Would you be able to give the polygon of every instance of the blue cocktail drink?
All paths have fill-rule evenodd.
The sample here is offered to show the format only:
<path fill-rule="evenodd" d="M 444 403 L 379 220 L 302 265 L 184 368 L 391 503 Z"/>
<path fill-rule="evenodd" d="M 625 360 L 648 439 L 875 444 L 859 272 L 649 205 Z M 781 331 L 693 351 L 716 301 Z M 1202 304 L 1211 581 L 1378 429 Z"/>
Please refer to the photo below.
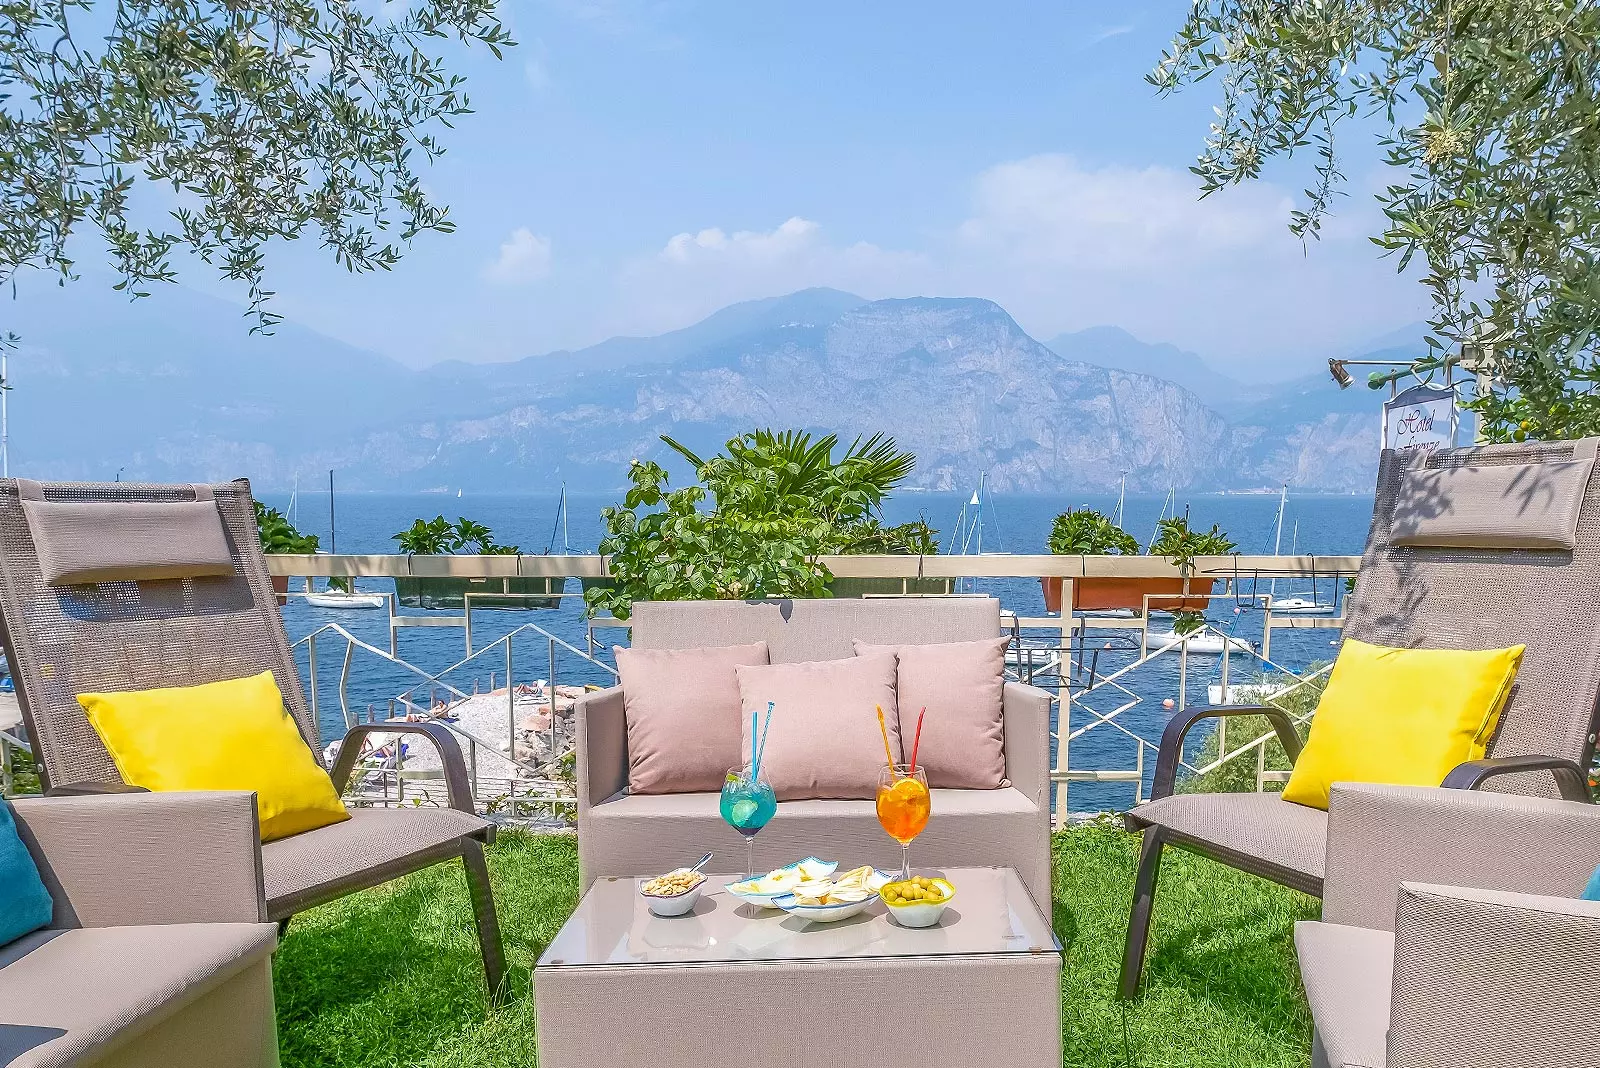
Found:
<path fill-rule="evenodd" d="M 755 836 L 776 814 L 776 796 L 763 771 L 753 775 L 749 766 L 730 769 L 725 779 L 720 798 L 720 814 L 725 821 L 746 839 L 747 849 L 746 876 L 756 873 L 753 858 L 753 844 Z"/>

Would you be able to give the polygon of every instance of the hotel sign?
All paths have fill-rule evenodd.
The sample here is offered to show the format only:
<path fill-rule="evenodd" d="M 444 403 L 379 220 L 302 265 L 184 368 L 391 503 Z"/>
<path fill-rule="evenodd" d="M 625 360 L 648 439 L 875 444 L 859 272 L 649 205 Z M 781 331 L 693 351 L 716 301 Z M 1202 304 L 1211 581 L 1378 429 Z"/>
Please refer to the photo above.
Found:
<path fill-rule="evenodd" d="M 1457 397 L 1455 388 L 1426 385 L 1414 385 L 1385 402 L 1383 416 L 1384 448 L 1403 452 L 1419 450 L 1426 451 L 1453 445 L 1458 424 Z"/>

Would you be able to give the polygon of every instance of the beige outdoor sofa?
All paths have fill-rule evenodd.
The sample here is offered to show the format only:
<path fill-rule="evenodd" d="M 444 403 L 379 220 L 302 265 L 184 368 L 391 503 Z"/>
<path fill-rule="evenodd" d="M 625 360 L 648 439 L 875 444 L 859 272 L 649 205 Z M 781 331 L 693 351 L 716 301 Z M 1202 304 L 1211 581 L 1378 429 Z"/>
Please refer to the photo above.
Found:
<path fill-rule="evenodd" d="M 773 664 L 851 657 L 853 638 L 877 644 L 930 644 L 995 638 L 1000 634 L 999 601 L 986 597 L 635 603 L 631 618 L 634 649 L 711 648 L 766 640 Z M 717 793 L 634 795 L 627 792 L 629 767 L 623 690 L 615 687 L 586 695 L 577 705 L 578 837 L 581 887 L 585 890 L 599 878 L 657 873 L 692 862 L 709 849 L 715 853 L 712 869 L 729 872 L 745 866 L 743 840 L 719 817 Z M 914 867 L 1007 866 L 1015 869 L 1046 916 L 1050 909 L 1050 697 L 1044 690 L 1009 682 L 1004 689 L 1004 751 L 1008 784 L 996 790 L 932 790 L 932 820 L 910 849 Z M 777 815 L 756 839 L 757 866 L 774 866 L 813 855 L 850 864 L 869 863 L 888 870 L 899 869 L 899 846 L 882 831 L 871 800 L 806 800 L 780 802 Z"/>
<path fill-rule="evenodd" d="M 1312 1068 L 1594 1068 L 1600 1060 L 1600 902 L 1576 899 L 1600 859 L 1600 809 L 1592 804 L 1507 794 L 1346 783 L 1333 786 L 1327 825 L 1327 871 L 1321 922 L 1300 922 L 1294 931 L 1303 981 L 1314 1020 Z"/>
<path fill-rule="evenodd" d="M 16 800 L 12 805 L 19 830 L 55 903 L 52 925 L 0 947 L 0 1064 L 12 1068 L 51 1068 L 68 1065 L 102 1068 L 270 1068 L 279 1064 L 270 960 L 277 943 L 277 926 L 267 921 L 255 800 L 252 793 L 184 793 Z"/>

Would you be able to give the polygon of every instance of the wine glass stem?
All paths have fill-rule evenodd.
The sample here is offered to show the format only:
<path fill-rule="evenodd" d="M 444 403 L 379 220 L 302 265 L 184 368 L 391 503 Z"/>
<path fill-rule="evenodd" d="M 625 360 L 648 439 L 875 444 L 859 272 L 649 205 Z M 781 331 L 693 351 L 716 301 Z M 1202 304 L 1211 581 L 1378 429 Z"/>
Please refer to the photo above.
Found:
<path fill-rule="evenodd" d="M 909 842 L 902 842 L 902 867 L 900 875 L 900 880 L 904 881 L 910 879 L 909 858 Z"/>
<path fill-rule="evenodd" d="M 747 863 L 745 869 L 746 873 L 750 875 L 755 875 L 755 870 L 753 856 L 753 850 L 754 836 L 746 836 L 747 852 Z"/>

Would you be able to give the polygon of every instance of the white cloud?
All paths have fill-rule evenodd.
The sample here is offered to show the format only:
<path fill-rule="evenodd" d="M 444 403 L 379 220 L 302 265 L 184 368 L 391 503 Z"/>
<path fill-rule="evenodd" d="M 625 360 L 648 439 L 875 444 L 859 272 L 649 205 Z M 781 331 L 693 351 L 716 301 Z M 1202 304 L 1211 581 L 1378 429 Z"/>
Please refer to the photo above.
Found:
<path fill-rule="evenodd" d="M 523 285 L 541 280 L 549 276 L 551 270 L 552 248 L 550 238 L 532 233 L 528 228 L 524 227 L 514 231 L 500 247 L 497 258 L 484 268 L 483 275 L 490 282 L 499 285 Z"/>
<path fill-rule="evenodd" d="M 977 177 L 972 215 L 958 230 L 959 239 L 973 246 L 998 251 L 1023 263 L 1050 263 L 1106 269 L 1139 269 L 1213 260 L 1281 243 L 1292 202 L 1271 184 L 1256 184 L 1227 190 L 1202 200 L 1193 177 L 1164 167 L 1085 169 L 1065 155 L 1043 155 L 991 167 Z"/>
<path fill-rule="evenodd" d="M 1128 34 L 1136 28 L 1133 24 L 1120 24 L 1107 26 L 1090 35 L 1086 43 L 1086 47 L 1090 47 L 1112 38 Z"/>
<path fill-rule="evenodd" d="M 796 215 L 769 231 L 728 231 L 715 227 L 674 235 L 655 254 L 636 259 L 623 269 L 621 290 L 627 304 L 628 329 L 661 329 L 680 326 L 736 301 L 775 295 L 815 286 L 831 286 L 875 297 L 923 284 L 929 279 L 928 263 L 920 254 L 887 250 L 865 241 L 843 246 L 829 241 L 818 223 Z"/>
<path fill-rule="evenodd" d="M 549 89 L 551 82 L 551 73 L 549 63 L 549 50 L 543 39 L 535 39 L 526 46 L 527 50 L 523 68 L 525 79 L 535 94 L 540 94 Z"/>
<path fill-rule="evenodd" d="M 1326 352 L 1419 318 L 1426 301 L 1420 286 L 1394 278 L 1392 263 L 1378 259 L 1366 237 L 1365 218 L 1337 220 L 1307 251 L 1286 227 L 1293 200 L 1282 188 L 1262 181 L 1201 199 L 1193 176 L 1173 168 L 1087 167 L 1064 155 L 1043 155 L 995 165 L 976 176 L 966 218 L 931 234 L 921 250 L 891 249 L 867 242 L 839 243 L 816 221 L 796 216 L 769 230 L 728 231 L 717 226 L 673 236 L 653 254 L 637 257 L 621 271 L 615 304 L 603 316 L 607 333 L 650 332 L 681 327 L 735 301 L 778 295 L 813 286 L 832 286 L 869 298 L 911 295 L 986 296 L 1006 307 L 1036 338 L 1099 324 L 1120 325 L 1152 340 L 1169 340 L 1230 361 L 1236 355 L 1266 373 L 1290 374 Z"/>

